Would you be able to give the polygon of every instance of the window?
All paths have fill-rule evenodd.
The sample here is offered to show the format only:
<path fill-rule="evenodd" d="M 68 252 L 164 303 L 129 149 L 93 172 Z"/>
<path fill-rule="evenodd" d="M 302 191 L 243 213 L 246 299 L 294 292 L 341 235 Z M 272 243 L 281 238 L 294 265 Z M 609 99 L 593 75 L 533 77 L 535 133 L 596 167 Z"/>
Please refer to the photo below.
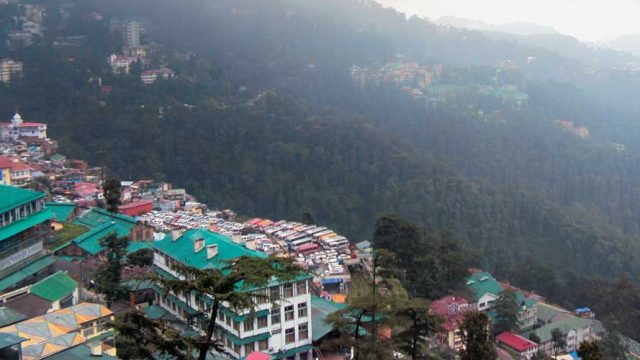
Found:
<path fill-rule="evenodd" d="M 245 356 L 253 352 L 254 350 L 254 343 L 244 344 L 244 352 Z"/>
<path fill-rule="evenodd" d="M 257 304 L 264 304 L 268 302 L 266 289 L 262 289 L 257 291 L 256 290 L 255 295 L 256 295 L 254 299 Z"/>
<path fill-rule="evenodd" d="M 307 302 L 298 304 L 298 317 L 301 318 L 306 317 L 307 315 Z"/>
<path fill-rule="evenodd" d="M 225 320 L 227 326 L 231 326 L 231 316 L 226 316 L 226 320 L 225 318 L 226 322 Z"/>
<path fill-rule="evenodd" d="M 268 326 L 268 317 L 266 316 L 261 316 L 257 318 L 257 327 L 260 329 Z"/>
<path fill-rule="evenodd" d="M 258 342 L 258 349 L 259 351 L 263 351 L 267 350 L 269 345 L 268 344 L 268 340 L 262 340 Z"/>
<path fill-rule="evenodd" d="M 271 299 L 279 299 L 280 297 L 280 287 L 278 286 L 274 286 L 270 288 L 270 295 Z"/>
<path fill-rule="evenodd" d="M 281 320 L 281 310 L 278 306 L 278 308 L 273 308 L 271 311 L 271 321 L 272 325 L 279 324 L 280 324 Z"/>
<path fill-rule="evenodd" d="M 301 323 L 298 327 L 298 336 L 299 340 L 307 340 L 308 338 L 308 324 L 306 323 L 302 324 Z"/>
<path fill-rule="evenodd" d="M 240 354 L 240 345 L 236 344 L 233 345 L 233 350 L 236 354 Z"/>
<path fill-rule="evenodd" d="M 293 284 L 289 283 L 284 285 L 284 297 L 286 298 L 293 297 L 294 295 L 294 289 Z"/>
<path fill-rule="evenodd" d="M 234 320 L 233 321 L 233 327 L 235 331 L 239 332 L 240 330 L 240 323 L 238 321 Z"/>
<path fill-rule="evenodd" d="M 244 325 L 244 330 L 245 332 L 249 331 L 253 331 L 254 329 L 254 319 L 252 318 L 245 320 Z"/>
<path fill-rule="evenodd" d="M 292 305 L 288 306 L 286 306 L 284 311 L 285 315 L 285 321 L 289 321 L 294 319 L 294 306 Z"/>
<path fill-rule="evenodd" d="M 217 316 L 219 321 L 224 323 L 225 321 L 225 315 L 223 311 L 222 310 L 218 310 L 218 314 Z"/>
<path fill-rule="evenodd" d="M 297 283 L 297 295 L 302 295 L 307 293 L 306 286 L 306 281 L 302 281 Z"/>
<path fill-rule="evenodd" d="M 290 328 L 285 330 L 285 334 L 286 344 L 294 343 L 295 341 L 295 328 Z"/>

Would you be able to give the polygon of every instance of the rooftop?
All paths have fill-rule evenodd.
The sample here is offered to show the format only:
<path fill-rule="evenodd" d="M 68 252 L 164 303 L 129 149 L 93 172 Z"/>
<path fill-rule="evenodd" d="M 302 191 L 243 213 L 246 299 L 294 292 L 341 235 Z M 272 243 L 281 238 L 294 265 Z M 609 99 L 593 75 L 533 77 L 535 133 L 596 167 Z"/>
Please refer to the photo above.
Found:
<path fill-rule="evenodd" d="M 153 247 L 186 265 L 200 269 L 206 269 L 211 268 L 220 269 L 225 265 L 227 260 L 231 260 L 243 256 L 266 258 L 266 254 L 248 249 L 241 245 L 235 243 L 228 237 L 202 229 L 193 229 L 187 231 L 174 241 L 170 233 L 162 240 L 153 242 Z M 211 259 L 207 259 L 207 246 L 217 245 L 217 255 Z M 202 250 L 194 252 L 196 239 L 205 241 Z"/>
<path fill-rule="evenodd" d="M 52 212 L 47 209 L 40 211 L 35 213 L 25 218 L 15 221 L 4 227 L 0 228 L 0 241 L 20 233 L 52 218 Z M 1 193 L 0 196 L 1 199 Z"/>
<path fill-rule="evenodd" d="M 77 283 L 65 272 L 59 271 L 38 282 L 31 287 L 30 293 L 34 295 L 49 301 L 57 301 L 65 298 L 73 293 L 77 287 Z"/>
<path fill-rule="evenodd" d="M 509 332 L 504 332 L 496 337 L 496 340 L 519 352 L 523 352 L 537 347 L 537 344 L 527 339 Z"/>
<path fill-rule="evenodd" d="M 0 334 L 7 334 L 27 339 L 22 344 L 24 360 L 44 358 L 81 344 L 87 341 L 79 332 L 82 324 L 113 315 L 109 309 L 99 304 L 83 303 L 77 305 L 23 321 L 0 329 Z"/>
<path fill-rule="evenodd" d="M 37 260 L 24 267 L 21 268 L 6 276 L 0 280 L 0 292 L 8 288 L 17 284 L 35 274 L 41 271 L 55 262 L 55 258 L 48 256 Z"/>
<path fill-rule="evenodd" d="M 0 328 L 26 319 L 28 317 L 18 311 L 8 307 L 4 306 L 0 308 Z"/>
<path fill-rule="evenodd" d="M 19 206 L 45 197 L 45 194 L 24 189 L 5 185 L 0 185 L 0 213 L 3 213 L 7 211 L 15 208 Z"/>
<path fill-rule="evenodd" d="M 473 292 L 476 299 L 478 299 L 484 295 L 488 293 L 496 295 L 496 296 L 502 293 L 503 289 L 493 276 L 487 272 L 478 272 L 471 275 L 467 280 L 466 284 Z"/>
<path fill-rule="evenodd" d="M 312 337 L 314 342 L 320 339 L 332 331 L 332 325 L 325 323 L 325 319 L 333 312 L 344 309 L 346 305 L 337 303 L 312 295 L 311 298 L 312 331 Z"/>
<path fill-rule="evenodd" d="M 73 203 L 46 203 L 45 206 L 51 210 L 55 219 L 59 221 L 63 222 L 67 221 L 72 213 L 76 209 L 77 205 Z"/>

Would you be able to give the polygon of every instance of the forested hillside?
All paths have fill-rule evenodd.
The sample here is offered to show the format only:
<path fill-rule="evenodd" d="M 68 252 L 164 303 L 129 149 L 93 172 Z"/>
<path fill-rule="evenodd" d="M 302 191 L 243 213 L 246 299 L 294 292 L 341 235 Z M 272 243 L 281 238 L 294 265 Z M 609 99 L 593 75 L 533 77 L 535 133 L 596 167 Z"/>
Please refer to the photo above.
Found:
<path fill-rule="evenodd" d="M 164 0 L 122 0 L 78 2 L 67 19 L 58 16 L 59 1 L 48 0 L 48 33 L 31 47 L 0 53 L 25 62 L 23 79 L 0 87 L 0 117 L 7 118 L 18 108 L 26 118 L 50 123 L 50 135 L 60 141 L 65 153 L 105 165 L 120 178 L 162 177 L 185 188 L 213 207 L 229 207 L 247 215 L 295 219 L 310 210 L 319 222 L 340 230 L 354 240 L 370 239 L 375 219 L 382 213 L 394 212 L 426 228 L 451 230 L 474 255 L 473 263 L 544 292 L 558 292 L 558 284 L 525 277 L 522 268 L 541 269 L 565 282 L 571 276 L 637 276 L 640 271 L 636 255 L 640 249 L 640 175 L 638 108 L 632 101 L 610 102 L 616 96 L 598 97 L 609 89 L 622 93 L 640 89 L 637 76 L 602 76 L 612 72 L 603 68 L 597 76 L 581 71 L 575 60 L 550 51 L 505 40 L 492 40 L 477 32 L 442 30 L 417 18 L 409 18 L 365 0 L 191 0 L 184 2 Z M 137 64 L 128 75 L 113 75 L 105 58 L 120 51 L 123 38 L 109 30 L 108 18 L 140 17 L 150 24 L 144 40 L 155 45 L 151 63 L 167 65 L 177 78 L 143 86 Z M 444 69 L 427 91 L 450 91 L 437 105 L 411 96 L 391 82 L 356 84 L 350 72 L 353 66 L 378 68 L 401 58 Z M 53 47 L 56 37 L 85 34 L 90 40 L 78 47 Z M 529 100 L 517 105 L 500 98 L 500 91 L 515 88 Z M 589 136 L 579 136 L 557 124 L 559 119 L 589 128 Z M 100 11 L 107 20 L 97 23 L 86 14 Z M 11 19 L 11 8 L 3 8 L 0 21 Z M 110 91 L 106 92 L 95 81 L 98 76 Z"/>

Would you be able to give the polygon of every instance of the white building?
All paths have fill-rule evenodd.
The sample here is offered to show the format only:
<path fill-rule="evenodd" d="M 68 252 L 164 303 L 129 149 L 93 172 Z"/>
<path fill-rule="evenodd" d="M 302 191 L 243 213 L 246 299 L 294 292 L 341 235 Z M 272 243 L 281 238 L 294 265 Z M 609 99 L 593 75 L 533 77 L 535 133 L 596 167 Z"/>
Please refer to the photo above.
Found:
<path fill-rule="evenodd" d="M 232 358 L 239 359 L 254 351 L 259 351 L 287 359 L 312 360 L 312 339 L 311 298 L 308 277 L 301 277 L 293 281 L 282 283 L 275 281 L 266 288 L 254 290 L 261 293 L 272 295 L 279 294 L 282 301 L 275 303 L 265 300 L 256 307 L 252 316 L 249 310 L 235 311 L 229 308 L 229 304 L 223 303 L 223 307 L 218 311 L 216 338 L 221 340 Z M 264 254 L 251 250 L 225 236 L 201 229 L 188 230 L 183 234 L 174 232 L 168 235 L 164 239 L 153 243 L 154 253 L 154 266 L 160 275 L 176 278 L 180 276 L 173 268 L 172 264 L 177 263 L 201 269 L 218 268 L 226 261 L 242 256 L 266 257 Z M 191 314 L 210 309 L 213 302 L 211 298 L 195 294 L 173 294 L 163 297 L 164 290 L 155 286 L 157 304 L 182 320 Z M 204 323 L 196 323 L 193 328 L 201 332 L 204 328 Z"/>
<path fill-rule="evenodd" d="M 36 137 L 42 139 L 47 139 L 47 124 L 35 122 L 24 122 L 20 114 L 16 113 L 8 125 L 3 125 L 3 128 L 6 128 L 9 136 L 15 139 L 22 137 Z"/>
<path fill-rule="evenodd" d="M 10 59 L 4 59 L 0 61 L 0 82 L 10 82 L 12 78 L 19 77 L 22 75 L 23 67 L 23 62 L 17 61 Z"/>
<path fill-rule="evenodd" d="M 131 21 L 126 24 L 125 29 L 125 46 L 129 49 L 134 49 L 140 47 L 140 23 L 136 21 Z"/>
<path fill-rule="evenodd" d="M 112 54 L 108 59 L 109 65 L 111 66 L 112 70 L 115 74 L 128 74 L 130 71 L 130 67 L 134 60 L 132 57 L 121 55 Z"/>
<path fill-rule="evenodd" d="M 175 75 L 173 71 L 167 68 L 160 68 L 162 69 L 147 70 L 142 72 L 141 79 L 144 84 L 149 85 L 155 83 L 159 78 L 164 79 L 172 79 Z"/>

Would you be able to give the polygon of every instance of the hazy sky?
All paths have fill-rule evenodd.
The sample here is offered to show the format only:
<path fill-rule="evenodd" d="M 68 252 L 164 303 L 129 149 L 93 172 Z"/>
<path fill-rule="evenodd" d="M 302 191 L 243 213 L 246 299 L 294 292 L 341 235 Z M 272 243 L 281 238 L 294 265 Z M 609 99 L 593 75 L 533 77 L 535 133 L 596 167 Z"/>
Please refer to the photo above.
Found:
<path fill-rule="evenodd" d="M 385 5 L 393 6 L 400 11 L 436 19 L 442 16 L 453 16 L 481 20 L 495 24 L 502 24 L 516 21 L 520 21 L 552 26 L 560 32 L 590 41 L 598 41 L 604 38 L 609 38 L 632 33 L 640 33 L 640 0 L 376 0 Z"/>

